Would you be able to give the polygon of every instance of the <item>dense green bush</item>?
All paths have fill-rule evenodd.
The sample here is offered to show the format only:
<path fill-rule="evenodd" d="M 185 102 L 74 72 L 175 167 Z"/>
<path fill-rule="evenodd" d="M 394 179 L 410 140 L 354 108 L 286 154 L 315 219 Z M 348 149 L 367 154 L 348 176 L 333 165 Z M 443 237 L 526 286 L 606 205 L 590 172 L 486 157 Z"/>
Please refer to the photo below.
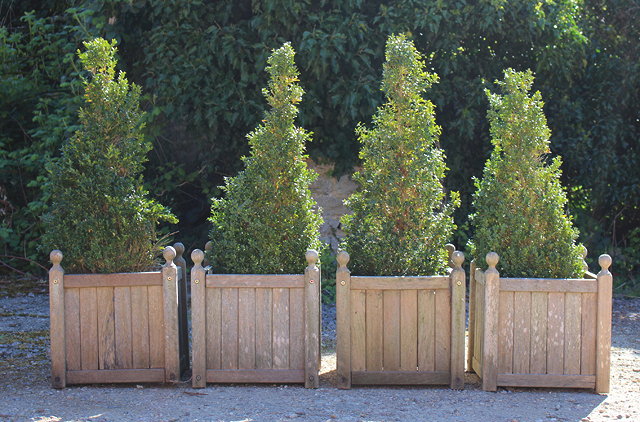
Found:
<path fill-rule="evenodd" d="M 487 91 L 490 107 L 488 114 L 493 152 L 486 164 L 482 180 L 477 181 L 473 204 L 475 211 L 471 218 L 475 233 L 471 247 L 474 258 L 482 267 L 486 253 L 493 251 L 499 254 L 501 271 L 504 276 L 566 278 L 583 276 L 581 248 L 576 242 L 578 234 L 566 212 L 567 197 L 560 183 L 560 158 L 556 157 L 548 164 L 545 157 L 549 152 L 549 141 L 550 133 L 543 110 L 543 104 L 539 90 L 529 95 L 534 79 L 531 71 L 519 72 L 509 69 L 504 72 L 504 80 L 497 82 L 504 94 L 493 94 Z"/>
<path fill-rule="evenodd" d="M 316 175 L 306 167 L 305 143 L 311 140 L 311 135 L 302 128 L 293 125 L 298 112 L 297 105 L 301 100 L 304 91 L 297 83 L 299 74 L 294 62 L 294 50 L 288 42 L 280 48 L 273 51 L 267 62 L 267 71 L 270 77 L 268 87 L 262 91 L 272 109 L 266 112 L 261 125 L 247 136 L 251 150 L 250 156 L 243 158 L 246 168 L 235 177 L 227 178 L 224 188 L 225 195 L 224 199 L 213 199 L 211 221 L 213 225 L 210 235 L 213 245 L 211 261 L 215 271 L 241 273 L 300 273 L 304 267 L 304 254 L 308 248 L 319 250 L 319 227 L 321 223 L 320 213 L 309 189 Z"/>
<path fill-rule="evenodd" d="M 79 112 L 80 129 L 62 146 L 62 157 L 50 165 L 50 181 L 47 187 L 52 203 L 50 210 L 43 218 L 46 228 L 43 244 L 45 250 L 61 249 L 65 256 L 65 268 L 72 272 L 111 272 L 144 270 L 152 266 L 159 249 L 156 228 L 158 221 L 178 222 L 164 207 L 149 198 L 142 186 L 141 171 L 152 144 L 144 139 L 142 119 L 143 115 L 139 107 L 140 87 L 128 82 L 123 71 L 116 76 L 116 43 L 98 38 L 85 44 L 86 50 L 78 54 L 89 79 L 85 82 L 84 105 Z"/>
<path fill-rule="evenodd" d="M 447 203 L 442 183 L 446 168 L 443 151 L 437 146 L 441 128 L 435 122 L 434 105 L 421 95 L 438 80 L 437 74 L 425 72 L 425 63 L 413 43 L 404 36 L 390 36 L 386 45 L 386 62 L 384 66 L 382 88 L 388 100 L 379 108 L 373 119 L 373 129 L 368 129 L 363 125 L 358 126 L 357 132 L 361 145 L 362 170 L 353 177 L 361 186 L 345 203 L 354 212 L 341 219 L 346 236 L 342 246 L 352 255 L 351 267 L 355 273 L 373 275 L 406 275 L 433 274 L 444 270 L 448 261 L 444 245 L 452 235 L 454 228 L 452 214 L 455 204 Z"/>

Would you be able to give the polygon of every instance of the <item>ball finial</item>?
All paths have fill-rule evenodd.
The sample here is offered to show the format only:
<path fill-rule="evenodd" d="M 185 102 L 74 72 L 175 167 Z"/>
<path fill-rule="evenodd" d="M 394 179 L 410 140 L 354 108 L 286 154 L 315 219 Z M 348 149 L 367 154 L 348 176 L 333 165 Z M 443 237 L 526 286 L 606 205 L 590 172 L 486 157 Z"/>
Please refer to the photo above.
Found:
<path fill-rule="evenodd" d="M 460 251 L 454 251 L 452 255 L 452 260 L 456 268 L 461 268 L 462 265 L 464 261 L 464 253 Z"/>
<path fill-rule="evenodd" d="M 197 266 L 201 265 L 204 259 L 205 255 L 203 251 L 199 249 L 194 249 L 191 254 L 191 258 L 195 265 Z"/>
<path fill-rule="evenodd" d="M 499 261 L 499 256 L 497 253 L 493 252 L 489 252 L 486 256 L 486 261 L 490 268 L 496 269 L 495 268 Z"/>
<path fill-rule="evenodd" d="M 583 260 L 584 259 L 586 259 L 588 252 L 587 248 L 583 245 L 581 245 L 581 251 Z"/>
<path fill-rule="evenodd" d="M 606 254 L 601 254 L 603 255 L 600 255 L 598 260 L 599 264 L 603 271 L 607 271 L 611 265 L 612 263 L 612 259 L 610 255 Z"/>
<path fill-rule="evenodd" d="M 50 252 L 50 261 L 55 265 L 59 265 L 61 262 L 63 258 L 63 255 L 61 251 L 56 249 Z"/>
<path fill-rule="evenodd" d="M 176 251 L 176 255 L 178 258 L 180 257 L 184 254 L 185 248 L 183 244 L 184 243 L 178 242 L 173 245 L 173 247 Z"/>
<path fill-rule="evenodd" d="M 207 241 L 204 248 L 207 253 L 211 251 L 213 247 L 213 245 L 211 241 Z"/>
<path fill-rule="evenodd" d="M 169 264 L 175 259 L 176 255 L 176 251 L 172 246 L 168 246 L 164 249 L 163 254 L 163 256 L 166 261 L 167 264 Z"/>
<path fill-rule="evenodd" d="M 315 250 L 307 250 L 306 255 L 305 253 L 305 258 L 309 266 L 313 266 L 317 263 L 319 259 L 319 255 L 317 251 Z"/>
<path fill-rule="evenodd" d="M 340 267 L 346 267 L 347 263 L 349 262 L 350 258 L 349 254 L 345 251 L 344 250 L 340 250 L 336 258 Z"/>

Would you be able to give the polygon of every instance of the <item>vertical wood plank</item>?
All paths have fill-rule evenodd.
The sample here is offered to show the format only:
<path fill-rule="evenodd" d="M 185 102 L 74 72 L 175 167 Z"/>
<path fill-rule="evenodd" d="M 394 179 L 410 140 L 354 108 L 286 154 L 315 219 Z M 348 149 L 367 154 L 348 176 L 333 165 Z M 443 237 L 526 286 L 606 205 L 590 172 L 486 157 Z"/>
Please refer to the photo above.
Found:
<path fill-rule="evenodd" d="M 131 328 L 132 340 L 132 351 L 133 355 L 132 362 L 133 368 L 149 368 L 150 357 L 149 346 L 149 331 L 147 286 L 133 286 L 131 289 L 131 318 L 132 324 Z"/>
<path fill-rule="evenodd" d="M 548 296 L 548 316 L 547 339 L 547 373 L 552 374 L 563 374 L 564 368 L 564 304 L 565 298 L 564 293 L 551 292 Z"/>
<path fill-rule="evenodd" d="M 460 389 L 464 388 L 465 357 L 465 295 L 466 291 L 465 274 L 462 266 L 464 262 L 464 254 L 459 251 L 454 251 L 451 257 L 453 266 L 453 270 L 450 274 L 450 281 L 451 301 L 450 305 L 451 327 L 451 332 L 450 339 L 451 343 L 450 370 L 451 374 L 450 385 L 451 389 Z"/>
<path fill-rule="evenodd" d="M 222 288 L 221 294 L 221 369 L 238 369 L 238 288 Z"/>
<path fill-rule="evenodd" d="M 605 393 L 609 392 L 610 382 L 610 359 L 611 337 L 612 301 L 612 276 L 608 269 L 612 262 L 612 258 L 608 255 L 604 254 L 599 257 L 599 263 L 601 270 L 597 276 L 598 289 L 597 296 L 597 327 L 596 342 L 597 346 L 596 351 L 596 386 L 595 391 L 598 393 Z"/>
<path fill-rule="evenodd" d="M 114 289 L 109 287 L 104 288 L 97 288 L 98 318 L 98 331 L 99 369 L 116 369 L 115 354 L 115 332 L 114 309 Z"/>
<path fill-rule="evenodd" d="M 381 290 L 367 290 L 366 293 L 366 340 L 366 357 L 367 371 L 381 371 L 383 367 L 383 294 Z"/>
<path fill-rule="evenodd" d="M 221 292 L 221 288 L 209 288 L 203 287 L 204 294 L 206 302 L 205 320 L 206 338 L 205 346 L 206 354 L 206 369 L 222 369 L 221 362 L 221 345 L 222 315 Z M 203 274 L 207 271 L 203 270 Z M 206 275 L 202 277 L 206 279 Z"/>
<path fill-rule="evenodd" d="M 505 291 L 501 291 L 499 303 L 499 322 L 498 345 L 498 369 L 499 373 L 513 373 L 514 345 L 514 292 Z"/>
<path fill-rule="evenodd" d="M 530 367 L 531 373 L 540 374 L 545 374 L 547 370 L 547 358 L 547 339 L 548 311 L 547 307 L 548 299 L 548 293 L 544 292 L 532 292 L 531 296 L 531 358 Z"/>
<path fill-rule="evenodd" d="M 451 343 L 451 311 L 450 307 L 451 301 L 451 293 L 449 289 L 441 289 L 436 290 L 435 303 L 437 323 L 435 325 L 435 371 L 450 371 Z"/>
<path fill-rule="evenodd" d="M 416 371 L 418 366 L 417 351 L 418 342 L 417 337 L 418 324 L 417 297 L 417 290 L 402 290 L 400 293 L 400 370 L 405 371 Z"/>
<path fill-rule="evenodd" d="M 581 293 L 567 293 L 565 299 L 565 326 L 564 375 L 576 375 L 580 374 L 581 361 L 581 302 Z"/>
<path fill-rule="evenodd" d="M 82 341 L 81 354 L 81 370 L 96 370 L 99 368 L 98 359 L 99 355 L 98 346 L 98 328 L 97 305 L 97 293 L 96 288 L 82 288 L 80 291 L 80 336 Z"/>
<path fill-rule="evenodd" d="M 581 375 L 596 375 L 596 336 L 597 326 L 596 322 L 597 312 L 597 293 L 583 293 L 582 298 L 581 343 Z"/>
<path fill-rule="evenodd" d="M 484 272 L 477 267 L 475 272 L 476 288 L 475 324 L 474 345 L 474 352 L 473 357 L 482 365 L 483 354 L 482 353 L 484 342 L 484 337 L 483 333 L 484 329 L 484 315 L 486 311 L 484 303 L 485 297 L 485 288 L 484 281 L 485 283 Z"/>
<path fill-rule="evenodd" d="M 65 289 L 65 305 L 64 309 L 65 321 L 65 338 L 66 370 L 77 370 L 81 369 L 81 347 L 80 324 L 79 313 L 80 315 L 80 300 L 78 288 Z"/>
<path fill-rule="evenodd" d="M 283 288 L 277 288 L 273 290 L 273 367 L 276 369 L 288 369 L 290 364 L 289 353 L 290 334 L 289 327 L 289 289 Z"/>
<path fill-rule="evenodd" d="M 531 292 L 514 292 L 514 322 L 513 345 L 513 373 L 527 374 L 530 372 L 531 332 Z"/>
<path fill-rule="evenodd" d="M 305 291 L 301 288 L 293 288 L 289 289 L 290 295 L 290 311 L 289 315 L 290 329 L 290 348 L 289 352 L 291 369 L 305 369 L 305 361 L 306 357 L 305 348 L 305 334 L 304 330 L 305 326 Z"/>
<path fill-rule="evenodd" d="M 271 369 L 273 364 L 272 341 L 272 289 L 260 288 L 256 290 L 256 367 L 259 369 Z"/>
<path fill-rule="evenodd" d="M 489 252 L 486 257 L 488 268 L 483 275 L 485 284 L 484 288 L 483 313 L 483 332 L 482 355 L 482 372 L 483 390 L 488 391 L 497 391 L 498 360 L 498 331 L 499 323 L 498 319 L 499 305 L 499 287 L 500 277 L 495 265 L 499 262 L 499 256 L 494 252 Z"/>
<path fill-rule="evenodd" d="M 63 254 L 58 250 L 53 250 L 50 254 L 50 260 L 53 265 L 49 271 L 50 322 L 50 351 L 52 364 L 51 369 L 51 380 L 53 388 L 64 388 L 66 384 L 65 317 L 65 311 L 64 270 L 60 264 L 63 258 Z"/>
<path fill-rule="evenodd" d="M 467 358 L 466 365 L 467 371 L 472 371 L 475 346 L 476 307 L 476 300 L 477 302 L 476 293 L 475 270 L 475 260 L 470 261 L 469 274 L 469 312 L 468 327 L 467 350 Z"/>
<path fill-rule="evenodd" d="M 191 254 L 191 258 L 194 263 L 191 272 L 191 303 L 192 325 L 192 388 L 202 388 L 206 386 L 206 372 L 209 362 L 210 355 L 217 356 L 218 369 L 219 365 L 220 348 L 216 347 L 208 348 L 212 333 L 209 331 L 209 327 L 215 323 L 219 324 L 220 320 L 219 315 L 210 317 L 209 312 L 213 309 L 219 309 L 220 297 L 220 291 L 217 289 L 206 289 L 206 274 L 202 264 L 204 258 L 204 254 L 200 249 L 195 249 Z"/>
<path fill-rule="evenodd" d="M 320 268 L 316 265 L 319 258 L 317 251 L 309 250 L 304 254 L 308 264 L 305 270 L 304 276 L 305 286 L 303 293 L 304 321 L 302 328 L 304 331 L 304 360 L 303 364 L 305 369 L 305 388 L 318 388 L 319 386 L 320 351 L 321 329 L 321 308 L 320 289 L 321 277 Z M 292 310 L 292 318 L 300 318 Z"/>
<path fill-rule="evenodd" d="M 418 290 L 418 367 L 421 372 L 430 372 L 435 370 L 435 290 Z"/>
<path fill-rule="evenodd" d="M 336 308 L 337 348 L 336 352 L 338 383 L 338 388 L 345 389 L 351 388 L 351 308 L 350 304 L 351 280 L 350 272 L 347 267 L 349 260 L 349 254 L 345 251 L 339 251 L 337 257 L 338 267 L 336 273 Z"/>
<path fill-rule="evenodd" d="M 148 291 L 149 329 L 150 368 L 164 368 L 165 361 L 164 358 L 165 343 L 164 336 L 164 311 L 163 286 L 148 286 L 147 291 Z"/>
<path fill-rule="evenodd" d="M 389 371 L 396 371 L 400 369 L 400 333 L 401 329 L 400 322 L 400 290 L 383 290 L 383 319 L 384 323 L 383 328 L 383 369 Z"/>
<path fill-rule="evenodd" d="M 352 371 L 366 371 L 366 294 L 366 290 L 351 290 L 351 367 Z"/>
<path fill-rule="evenodd" d="M 131 335 L 132 331 L 131 310 L 131 299 L 129 287 L 116 287 L 114 291 L 115 342 L 116 346 L 115 354 L 116 360 L 116 368 L 121 369 L 128 369 L 132 368 L 132 340 Z"/>
<path fill-rule="evenodd" d="M 166 262 L 162 269 L 163 282 L 165 333 L 165 382 L 176 382 L 180 380 L 179 328 L 178 307 L 178 271 L 177 267 L 173 261 L 176 255 L 175 249 L 171 246 L 167 246 L 163 253 Z"/>
<path fill-rule="evenodd" d="M 255 289 L 249 288 L 240 288 L 238 291 L 238 301 L 239 305 L 238 312 L 238 369 L 255 369 L 255 323 L 256 319 L 255 310 Z"/>

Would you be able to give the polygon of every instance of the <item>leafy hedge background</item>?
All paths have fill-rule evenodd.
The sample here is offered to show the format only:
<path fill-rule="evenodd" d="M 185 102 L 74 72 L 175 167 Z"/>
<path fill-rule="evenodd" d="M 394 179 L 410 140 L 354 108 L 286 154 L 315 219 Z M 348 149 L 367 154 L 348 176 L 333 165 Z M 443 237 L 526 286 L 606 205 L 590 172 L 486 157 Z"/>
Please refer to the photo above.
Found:
<path fill-rule="evenodd" d="M 223 176 L 236 175 L 249 148 L 244 137 L 260 120 L 264 109 L 259 89 L 267 83 L 263 69 L 270 50 L 289 40 L 296 51 L 302 84 L 307 92 L 298 123 L 315 134 L 309 151 L 312 158 L 336 163 L 336 172 L 349 172 L 357 161 L 356 123 L 367 122 L 384 98 L 378 88 L 386 37 L 392 33 L 409 33 L 420 51 L 429 57 L 431 70 L 441 77 L 428 96 L 436 106 L 437 123 L 442 127 L 441 144 L 448 158 L 448 189 L 460 191 L 462 204 L 455 215 L 458 228 L 455 244 L 464 246 L 471 232 L 466 223 L 473 190 L 472 176 L 479 176 L 490 149 L 484 90 L 509 67 L 519 70 L 532 69 L 537 76 L 533 89 L 542 93 L 551 134 L 551 153 L 563 155 L 563 184 L 568 187 L 569 207 L 592 259 L 605 250 L 614 256 L 616 279 L 627 287 L 640 284 L 637 274 L 640 260 L 640 72 L 640 9 L 636 0 L 479 0 L 328 1 L 324 0 L 169 0 L 161 2 L 146 0 L 25 0 L 21 2 L 1 0 L 0 5 L 0 234 L 3 244 L 0 260 L 7 271 L 34 272 L 47 255 L 37 249 L 42 230 L 39 217 L 47 200 L 40 186 L 46 183 L 44 163 L 57 153 L 62 142 L 75 130 L 77 108 L 80 103 L 79 67 L 74 54 L 84 40 L 97 36 L 117 39 L 120 47 L 119 65 L 145 93 L 143 106 L 148 113 L 147 134 L 155 144 L 145 175 L 147 187 L 180 218 L 180 239 L 200 248 L 206 239 L 210 197 L 218 196 Z"/>

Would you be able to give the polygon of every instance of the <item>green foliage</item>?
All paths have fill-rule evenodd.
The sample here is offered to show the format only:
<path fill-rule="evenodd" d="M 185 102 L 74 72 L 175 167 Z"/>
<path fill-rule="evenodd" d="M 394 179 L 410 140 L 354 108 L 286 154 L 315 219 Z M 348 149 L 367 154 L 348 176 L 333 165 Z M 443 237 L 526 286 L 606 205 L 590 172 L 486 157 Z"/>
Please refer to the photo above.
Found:
<path fill-rule="evenodd" d="M 98 38 L 85 44 L 86 51 L 78 53 L 84 68 L 89 74 L 89 79 L 85 82 L 84 105 L 79 111 L 79 128 L 62 148 L 62 157 L 49 166 L 50 183 L 47 187 L 52 203 L 50 210 L 43 218 L 46 228 L 43 243 L 45 251 L 59 248 L 65 255 L 65 268 L 71 272 L 108 272 L 137 271 L 150 268 L 159 249 L 156 228 L 158 221 L 178 222 L 167 210 L 149 198 L 142 186 L 141 172 L 151 145 L 143 136 L 143 114 L 139 108 L 140 88 L 128 82 L 123 71 L 116 76 L 116 43 Z"/>
<path fill-rule="evenodd" d="M 346 237 L 342 247 L 352 255 L 351 267 L 355 273 L 371 275 L 407 275 L 434 274 L 445 269 L 448 260 L 444 246 L 451 236 L 455 227 L 451 216 L 458 196 L 453 194 L 454 203 L 447 203 L 442 183 L 446 169 L 444 153 L 438 146 L 440 127 L 435 123 L 434 105 L 422 97 L 422 93 L 438 80 L 437 75 L 425 72 L 425 63 L 411 41 L 402 35 L 388 37 L 382 84 L 387 100 L 373 118 L 373 130 L 360 125 L 357 132 L 361 145 L 362 170 L 353 177 L 361 186 L 345 203 L 354 213 L 346 216 L 342 220 Z"/>
<path fill-rule="evenodd" d="M 288 42 L 280 48 L 273 51 L 267 62 L 267 71 L 270 77 L 268 87 L 262 91 L 271 108 L 258 128 L 247 135 L 252 154 L 243 158 L 246 168 L 236 176 L 226 180 L 224 199 L 213 199 L 211 221 L 213 225 L 210 235 L 213 245 L 211 260 L 214 270 L 221 272 L 246 273 L 300 273 L 305 266 L 304 256 L 307 249 L 319 249 L 319 229 L 321 218 L 315 202 L 312 198 L 309 188 L 316 174 L 307 168 L 304 152 L 306 142 L 311 140 L 311 135 L 302 128 L 293 125 L 298 112 L 297 105 L 301 100 L 304 91 L 297 83 L 299 74 L 294 63 L 294 50 Z"/>
<path fill-rule="evenodd" d="M 77 110 L 81 102 L 80 94 L 82 87 L 76 68 L 75 50 L 79 47 L 83 35 L 78 27 L 70 25 L 70 16 L 56 16 L 54 10 L 50 10 L 51 16 L 37 16 L 35 12 L 18 13 L 18 18 L 9 25 L 0 27 L 0 125 L 0 244 L 4 245 L 0 251 L 0 261 L 7 268 L 11 267 L 26 271 L 39 270 L 37 265 L 27 264 L 41 257 L 37 250 L 43 230 L 40 217 L 46 208 L 47 198 L 42 190 L 47 178 L 45 165 L 59 149 L 64 139 L 69 137 L 76 128 Z"/>
<path fill-rule="evenodd" d="M 486 254 L 491 251 L 499 253 L 500 259 L 499 267 L 504 276 L 525 277 L 573 278 L 583 276 L 581 247 L 575 244 L 578 234 L 565 212 L 567 197 L 560 183 L 561 161 L 557 156 L 547 165 L 545 155 L 549 153 L 549 141 L 550 133 L 543 111 L 543 104 L 539 90 L 529 95 L 534 79 L 531 71 L 519 72 L 509 69 L 504 72 L 504 80 L 497 82 L 504 93 L 500 95 L 487 92 L 490 106 L 488 117 L 490 123 L 493 152 L 486 164 L 482 180 L 477 181 L 473 205 L 476 211 L 471 217 L 476 236 L 470 246 L 476 262 L 483 267 Z"/>

